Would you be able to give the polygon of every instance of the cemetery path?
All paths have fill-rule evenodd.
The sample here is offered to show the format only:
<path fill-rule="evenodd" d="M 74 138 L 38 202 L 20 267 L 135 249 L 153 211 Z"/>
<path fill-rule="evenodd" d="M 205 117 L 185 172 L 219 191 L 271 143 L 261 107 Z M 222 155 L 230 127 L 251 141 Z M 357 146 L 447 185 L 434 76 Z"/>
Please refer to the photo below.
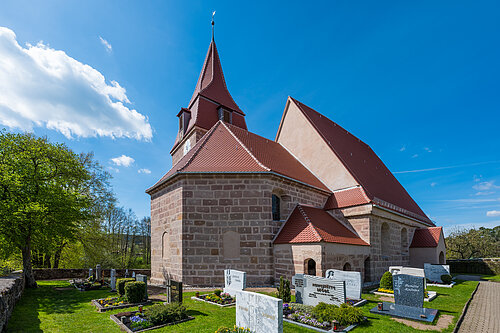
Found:
<path fill-rule="evenodd" d="M 478 289 L 470 303 L 458 332 L 460 333 L 471 332 L 494 333 L 500 332 L 500 283 L 490 282 L 480 282 Z"/>

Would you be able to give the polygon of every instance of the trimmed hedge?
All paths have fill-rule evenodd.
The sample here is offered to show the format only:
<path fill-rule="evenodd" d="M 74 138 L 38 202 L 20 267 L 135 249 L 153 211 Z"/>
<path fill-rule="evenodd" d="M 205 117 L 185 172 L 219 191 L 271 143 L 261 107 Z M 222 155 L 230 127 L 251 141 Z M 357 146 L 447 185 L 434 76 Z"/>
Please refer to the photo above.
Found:
<path fill-rule="evenodd" d="M 119 278 L 121 279 L 117 279 L 116 286 L 117 292 L 119 296 L 124 296 L 125 292 L 125 284 L 129 282 L 135 282 L 135 278 Z"/>
<path fill-rule="evenodd" d="M 446 284 L 450 284 L 452 281 L 452 276 L 447 274 L 443 275 L 441 275 L 441 280 Z"/>
<path fill-rule="evenodd" d="M 182 320 L 188 317 L 186 307 L 181 304 L 177 303 L 172 303 L 168 304 L 157 304 L 145 309 L 145 315 L 147 319 L 151 321 L 154 325 L 158 325 L 177 321 Z"/>
<path fill-rule="evenodd" d="M 125 292 L 125 298 L 127 302 L 132 304 L 141 302 L 145 299 L 146 291 L 146 285 L 144 282 L 140 281 L 135 281 L 137 282 L 129 282 L 125 283 L 125 288 L 124 286 Z"/>
<path fill-rule="evenodd" d="M 393 290 L 393 278 L 392 274 L 388 271 L 384 273 L 380 280 L 380 284 L 379 282 L 380 288 L 381 288 Z"/>

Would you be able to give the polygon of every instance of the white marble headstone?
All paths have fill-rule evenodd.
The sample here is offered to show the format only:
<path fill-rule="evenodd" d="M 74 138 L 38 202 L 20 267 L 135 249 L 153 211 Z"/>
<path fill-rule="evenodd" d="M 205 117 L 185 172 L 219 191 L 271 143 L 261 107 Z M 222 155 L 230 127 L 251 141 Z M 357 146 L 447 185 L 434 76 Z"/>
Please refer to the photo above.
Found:
<path fill-rule="evenodd" d="M 345 281 L 346 297 L 350 299 L 357 300 L 361 300 L 362 286 L 362 278 L 360 272 L 350 271 L 345 271 L 333 269 L 330 269 L 326 271 L 325 277 L 331 279 L 336 280 Z"/>
<path fill-rule="evenodd" d="M 136 274 L 134 270 L 132 273 L 132 278 L 135 278 L 136 276 Z"/>
<path fill-rule="evenodd" d="M 424 285 L 426 288 L 426 277 L 424 269 L 418 268 L 399 266 L 391 266 L 390 268 L 389 266 L 389 271 L 393 274 L 391 275 L 403 274 L 410 275 L 418 277 L 423 277 L 424 279 Z"/>
<path fill-rule="evenodd" d="M 224 272 L 225 284 L 224 293 L 228 293 L 232 296 L 236 296 L 236 291 L 240 291 L 246 289 L 246 272 L 230 269 L 225 269 Z"/>
<path fill-rule="evenodd" d="M 91 268 L 89 268 L 89 278 L 92 278 L 93 274 L 93 269 Z"/>
<path fill-rule="evenodd" d="M 295 287 L 296 302 L 301 304 L 314 306 L 322 302 L 329 304 L 339 305 L 345 303 L 346 299 L 345 281 L 336 280 L 320 277 L 302 274 L 297 274 L 292 277 L 292 283 Z"/>
<path fill-rule="evenodd" d="M 433 282 L 436 281 L 440 283 L 442 283 L 441 276 L 444 275 L 451 275 L 450 272 L 450 266 L 448 265 L 441 265 L 425 263 L 424 266 L 425 275 L 429 280 Z"/>
<path fill-rule="evenodd" d="M 114 291 L 116 290 L 116 269 L 111 269 L 110 276 L 110 280 L 111 290 Z"/>
<path fill-rule="evenodd" d="M 252 292 L 242 291 L 236 291 L 236 325 L 239 327 L 249 328 L 251 332 L 258 333 L 283 333 L 283 301 L 277 298 Z"/>

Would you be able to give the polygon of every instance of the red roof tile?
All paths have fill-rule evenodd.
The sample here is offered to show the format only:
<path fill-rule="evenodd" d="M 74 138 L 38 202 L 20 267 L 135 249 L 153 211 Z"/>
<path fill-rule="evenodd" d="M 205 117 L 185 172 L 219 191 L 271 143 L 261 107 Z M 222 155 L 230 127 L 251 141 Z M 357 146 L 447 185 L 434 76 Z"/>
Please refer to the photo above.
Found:
<path fill-rule="evenodd" d="M 372 202 L 366 195 L 361 187 L 356 187 L 354 188 L 346 189 L 333 192 L 331 196 L 328 199 L 325 205 L 324 209 L 328 210 L 332 209 L 349 207 L 364 204 Z"/>
<path fill-rule="evenodd" d="M 298 204 L 293 211 L 279 232 L 274 241 L 275 244 L 302 243 L 315 243 L 319 242 L 338 243 L 355 245 L 368 246 L 368 244 L 331 215 L 322 209 Z"/>
<path fill-rule="evenodd" d="M 438 245 L 442 232 L 442 227 L 432 227 L 428 228 L 424 228 L 416 229 L 411 243 L 410 248 L 416 248 L 435 247 Z"/>
<path fill-rule="evenodd" d="M 220 121 L 209 131 L 202 138 L 176 165 L 151 188 L 146 191 L 150 191 L 177 173 L 188 173 L 192 172 L 201 173 L 213 173 L 217 172 L 224 173 L 250 173 L 273 172 L 328 192 L 327 187 L 285 149 L 279 144 L 235 126 Z"/>
<path fill-rule="evenodd" d="M 401 208 L 399 211 L 403 213 L 410 212 L 412 217 L 418 216 L 418 219 L 431 225 L 434 225 L 385 165 L 369 146 L 337 124 L 311 108 L 292 98 L 292 100 L 316 129 L 347 169 L 362 187 L 365 193 L 372 201 L 378 199 L 380 202 L 391 203 L 387 206 L 393 205 Z"/>

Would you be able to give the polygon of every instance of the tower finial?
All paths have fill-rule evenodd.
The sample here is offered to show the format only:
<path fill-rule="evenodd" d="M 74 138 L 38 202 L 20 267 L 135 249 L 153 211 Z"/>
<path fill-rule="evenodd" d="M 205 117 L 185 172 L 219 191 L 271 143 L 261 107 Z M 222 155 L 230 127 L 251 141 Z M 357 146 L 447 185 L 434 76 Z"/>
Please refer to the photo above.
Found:
<path fill-rule="evenodd" d="M 217 11 L 213 11 L 212 15 L 212 19 L 211 23 L 212 27 L 212 41 L 214 41 L 214 24 L 215 24 L 214 20 L 214 16 L 216 12 Z"/>

